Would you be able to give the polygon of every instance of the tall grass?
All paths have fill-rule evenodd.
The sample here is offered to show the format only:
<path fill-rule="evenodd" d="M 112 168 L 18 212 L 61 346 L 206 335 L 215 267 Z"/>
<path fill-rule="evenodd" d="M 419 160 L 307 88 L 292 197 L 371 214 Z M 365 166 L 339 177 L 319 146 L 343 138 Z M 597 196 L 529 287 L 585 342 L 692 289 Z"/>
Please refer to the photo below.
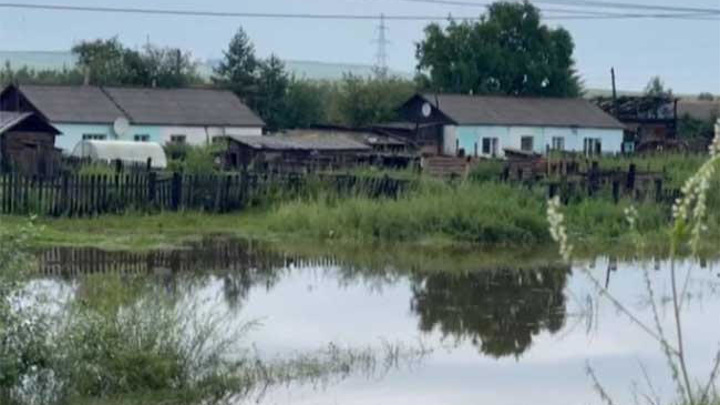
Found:
<path fill-rule="evenodd" d="M 542 200 L 529 191 L 517 189 L 510 186 L 487 183 L 479 185 L 466 185 L 452 186 L 428 181 L 418 189 L 396 199 L 374 199 L 361 196 L 346 198 L 337 198 L 325 195 L 315 199 L 299 200 L 281 205 L 270 212 L 267 217 L 267 226 L 272 231 L 286 233 L 296 233 L 320 239 L 337 239 L 359 241 L 418 241 L 430 238 L 446 238 L 460 242 L 487 243 L 536 243 L 550 240 L 544 221 Z"/>

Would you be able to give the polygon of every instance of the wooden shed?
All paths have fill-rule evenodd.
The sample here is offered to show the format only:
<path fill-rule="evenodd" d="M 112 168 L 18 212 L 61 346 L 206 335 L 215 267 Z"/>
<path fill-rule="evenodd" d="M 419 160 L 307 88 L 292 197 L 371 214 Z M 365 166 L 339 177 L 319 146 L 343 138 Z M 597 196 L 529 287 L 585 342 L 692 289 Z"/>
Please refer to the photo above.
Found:
<path fill-rule="evenodd" d="M 59 171 L 61 154 L 55 147 L 55 137 L 61 133 L 43 118 L 33 112 L 16 112 L 0 111 L 0 167 L 3 172 L 16 172 L 28 176 L 37 176 L 46 177 L 54 175 Z"/>
<path fill-rule="evenodd" d="M 228 143 L 224 155 L 224 166 L 229 169 L 246 169 L 251 168 L 265 170 L 294 171 L 302 171 L 319 168 L 328 169 L 351 167 L 358 164 L 361 156 L 372 152 L 372 148 L 362 143 L 348 139 L 325 139 L 321 140 L 294 138 L 279 136 L 233 136 L 229 135 L 223 138 Z"/>

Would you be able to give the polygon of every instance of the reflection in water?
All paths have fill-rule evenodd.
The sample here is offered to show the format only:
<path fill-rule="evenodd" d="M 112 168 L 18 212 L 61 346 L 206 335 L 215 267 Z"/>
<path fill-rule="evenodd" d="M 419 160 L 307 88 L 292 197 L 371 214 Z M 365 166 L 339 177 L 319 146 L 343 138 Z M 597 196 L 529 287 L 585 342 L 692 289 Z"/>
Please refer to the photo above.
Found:
<path fill-rule="evenodd" d="M 412 288 L 413 292 L 412 310 L 420 317 L 420 330 L 428 332 L 438 327 L 445 337 L 449 335 L 459 339 L 468 339 L 484 353 L 497 358 L 510 355 L 519 356 L 530 347 L 533 337 L 545 330 L 555 333 L 565 324 L 566 312 L 564 291 L 570 268 L 543 268 L 535 270 L 505 270 L 489 271 L 459 275 L 440 273 L 416 278 Z"/>

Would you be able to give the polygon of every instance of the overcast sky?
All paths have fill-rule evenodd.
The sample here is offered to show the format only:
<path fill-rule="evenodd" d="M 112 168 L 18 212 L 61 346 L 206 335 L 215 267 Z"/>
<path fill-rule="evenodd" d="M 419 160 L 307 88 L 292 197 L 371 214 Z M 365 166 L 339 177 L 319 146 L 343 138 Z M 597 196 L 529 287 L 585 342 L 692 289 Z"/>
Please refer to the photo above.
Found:
<path fill-rule="evenodd" d="M 219 57 L 238 26 L 242 25 L 252 38 L 260 55 L 276 54 L 287 59 L 372 64 L 378 47 L 372 42 L 377 36 L 378 21 L 335 21 L 149 16 L 10 9 L 0 8 L 0 50 L 66 50 L 79 40 L 118 35 L 126 45 L 141 46 L 149 38 L 153 43 L 191 50 L 195 56 L 202 59 Z M 720 92 L 720 20 L 625 19 L 621 20 L 548 20 L 551 25 L 562 25 L 571 32 L 576 44 L 575 56 L 579 70 L 589 88 L 609 88 L 611 65 L 618 71 L 618 87 L 628 90 L 641 90 L 652 75 L 660 75 L 677 93 Z M 455 6 L 417 3 L 399 0 L 71 0 L 23 0 L 23 3 L 185 9 L 243 12 L 322 13 L 452 15 L 477 15 L 485 10 L 480 7 Z M 388 61 L 390 68 L 413 72 L 415 65 L 414 44 L 421 39 L 425 22 L 407 21 L 388 21 Z M 720 8 L 720 0 L 636 0 L 635 3 L 690 7 Z"/>

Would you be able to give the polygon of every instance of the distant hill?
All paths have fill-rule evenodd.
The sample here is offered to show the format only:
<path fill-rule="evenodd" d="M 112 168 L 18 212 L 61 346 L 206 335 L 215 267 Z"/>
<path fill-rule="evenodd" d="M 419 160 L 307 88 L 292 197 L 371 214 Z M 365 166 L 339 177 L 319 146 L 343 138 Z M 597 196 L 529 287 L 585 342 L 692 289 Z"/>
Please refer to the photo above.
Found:
<path fill-rule="evenodd" d="M 337 80 L 342 79 L 343 75 L 348 73 L 364 77 L 372 75 L 374 69 L 371 65 L 295 60 L 284 60 L 288 72 L 296 77 L 317 80 Z M 9 62 L 13 69 L 18 69 L 26 66 L 35 70 L 61 70 L 65 68 L 71 68 L 75 66 L 76 58 L 71 52 L 61 51 L 0 51 L 0 67 L 4 67 Z M 219 63 L 219 59 L 198 62 L 198 71 L 202 77 L 210 79 L 213 68 Z M 414 74 L 407 72 L 390 70 L 391 75 L 407 79 L 412 79 Z"/>

